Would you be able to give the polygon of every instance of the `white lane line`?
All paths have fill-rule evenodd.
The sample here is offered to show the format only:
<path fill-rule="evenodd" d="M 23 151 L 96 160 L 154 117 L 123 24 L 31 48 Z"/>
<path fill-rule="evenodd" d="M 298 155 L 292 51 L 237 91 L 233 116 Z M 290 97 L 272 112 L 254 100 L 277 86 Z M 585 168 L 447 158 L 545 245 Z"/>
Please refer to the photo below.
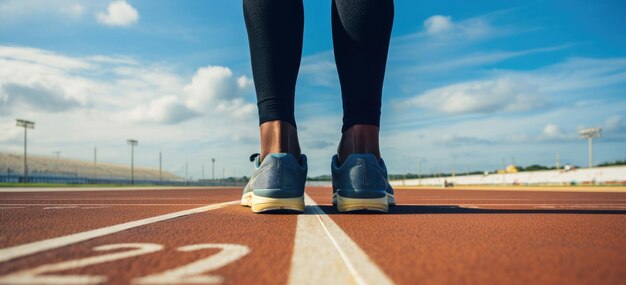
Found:
<path fill-rule="evenodd" d="M 78 203 L 68 204 L 48 203 L 42 204 L 40 203 L 12 203 L 8 204 L 0 204 L 0 208 L 6 206 L 8 207 L 19 206 L 21 207 L 26 206 L 78 206 L 82 207 L 83 206 L 118 206 L 122 207 L 129 206 L 192 206 L 207 205 L 205 204 L 160 204 L 128 204 L 124 203 L 116 204 L 111 204 L 89 203 Z"/>
<path fill-rule="evenodd" d="M 2 249 L 0 249 L 0 262 L 8 261 L 17 258 L 77 243 L 91 239 L 119 232 L 133 228 L 171 219 L 217 209 L 240 203 L 238 200 L 233 201 L 209 205 L 201 207 L 162 215 L 153 217 L 106 227 L 68 235 L 49 239 L 16 246 Z"/>
<path fill-rule="evenodd" d="M 110 206 L 101 206 L 103 205 L 97 206 L 89 206 L 69 205 L 62 205 L 60 206 L 52 206 L 42 208 L 45 210 L 49 210 L 68 209 L 98 209 L 107 208 Z"/>
<path fill-rule="evenodd" d="M 391 280 L 339 226 L 319 208 L 313 199 L 305 194 L 305 202 L 307 206 L 304 214 L 298 216 L 297 222 L 293 256 L 291 262 L 291 270 L 288 284 L 394 284 Z"/>
<path fill-rule="evenodd" d="M 77 206 L 73 205 L 70 205 L 66 206 L 54 206 L 46 207 L 42 208 L 45 210 L 54 209 L 71 209 L 79 207 Z"/>
<path fill-rule="evenodd" d="M 48 198 L 40 196 L 38 197 L 2 197 L 1 199 L 4 201 L 59 201 L 76 200 L 83 201 L 87 200 L 94 201 L 109 201 L 140 200 L 144 201 L 145 200 L 174 200 L 172 199 L 181 200 L 198 200 L 198 198 L 191 198 L 169 197 L 160 198 L 154 197 L 136 197 L 132 198 L 128 197 L 120 198 L 109 198 L 87 197 L 65 197 L 65 198 L 57 196 L 53 198 Z"/>
<path fill-rule="evenodd" d="M 492 207 L 496 206 L 507 207 L 516 207 L 514 206 L 523 207 L 546 207 L 562 209 L 569 209 L 567 208 L 576 209 L 595 209 L 599 208 L 604 209 L 622 209 L 626 208 L 626 204 L 460 204 L 459 207 L 469 207 L 473 208 Z M 437 205 L 410 205 L 413 206 L 421 206 L 425 207 L 432 206 L 439 206 Z M 513 210 L 517 210 L 519 209 L 510 208 Z M 454 206 L 453 204 L 448 206 Z"/>
<path fill-rule="evenodd" d="M 557 201 L 593 201 L 597 202 L 608 201 L 609 199 L 595 199 L 591 198 L 571 199 L 562 198 L 550 199 L 541 198 L 523 199 L 509 199 L 487 198 L 455 198 L 420 198 L 415 200 L 420 201 L 544 201 L 548 200 Z M 621 201 L 619 202 L 626 201 L 626 199 L 610 199 L 611 202 Z"/>
<path fill-rule="evenodd" d="M 77 208 L 81 209 L 98 209 L 109 208 L 109 206 L 81 206 Z"/>
<path fill-rule="evenodd" d="M 10 193 L 17 192 L 21 193 L 28 192 L 80 192 L 103 191 L 118 191 L 155 190 L 209 190 L 220 189 L 241 188 L 238 186 L 150 186 L 146 187 L 4 187 L 0 188 L 0 193 Z"/>

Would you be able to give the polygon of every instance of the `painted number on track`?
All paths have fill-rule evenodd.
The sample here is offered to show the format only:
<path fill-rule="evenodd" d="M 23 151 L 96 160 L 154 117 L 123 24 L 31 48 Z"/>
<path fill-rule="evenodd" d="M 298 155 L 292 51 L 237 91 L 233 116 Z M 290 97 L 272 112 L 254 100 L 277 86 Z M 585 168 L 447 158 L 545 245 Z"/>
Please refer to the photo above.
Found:
<path fill-rule="evenodd" d="M 101 255 L 42 265 L 12 273 L 0 277 L 0 284 L 76 284 L 85 285 L 102 283 L 108 280 L 107 276 L 95 275 L 51 275 L 47 273 L 69 270 L 152 253 L 163 250 L 163 245 L 149 243 L 121 243 L 98 246 L 92 249 L 96 251 L 106 251 L 124 249 L 130 250 Z M 223 277 L 216 275 L 209 275 L 204 273 L 218 269 L 241 258 L 251 252 L 246 245 L 230 244 L 208 243 L 183 246 L 176 250 L 186 252 L 207 249 L 222 249 L 217 253 L 212 255 L 179 267 L 147 276 L 134 279 L 133 284 L 179 284 L 183 283 L 206 284 L 217 284 L 223 282 Z"/>
<path fill-rule="evenodd" d="M 217 248 L 222 250 L 216 254 L 196 261 L 180 267 L 163 272 L 140 278 L 135 279 L 133 283 L 140 284 L 215 284 L 223 282 L 223 277 L 215 275 L 203 275 L 202 273 L 215 270 L 235 261 L 248 254 L 250 250 L 247 246 L 234 244 L 198 244 L 179 247 L 178 250 L 185 252 L 206 249 Z"/>

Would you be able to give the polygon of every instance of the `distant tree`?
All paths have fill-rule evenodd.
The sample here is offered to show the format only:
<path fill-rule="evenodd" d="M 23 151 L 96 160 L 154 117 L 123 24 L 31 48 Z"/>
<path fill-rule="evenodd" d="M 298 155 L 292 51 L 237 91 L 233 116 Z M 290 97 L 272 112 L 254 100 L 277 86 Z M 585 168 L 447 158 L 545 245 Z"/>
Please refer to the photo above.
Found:
<path fill-rule="evenodd" d="M 533 171 L 544 170 L 548 170 L 551 168 L 542 165 L 534 164 L 529 166 L 528 166 L 524 168 L 523 167 L 523 171 Z"/>
<path fill-rule="evenodd" d="M 626 160 L 615 160 L 617 161 L 609 162 L 605 162 L 598 165 L 599 167 L 610 166 L 626 165 Z"/>

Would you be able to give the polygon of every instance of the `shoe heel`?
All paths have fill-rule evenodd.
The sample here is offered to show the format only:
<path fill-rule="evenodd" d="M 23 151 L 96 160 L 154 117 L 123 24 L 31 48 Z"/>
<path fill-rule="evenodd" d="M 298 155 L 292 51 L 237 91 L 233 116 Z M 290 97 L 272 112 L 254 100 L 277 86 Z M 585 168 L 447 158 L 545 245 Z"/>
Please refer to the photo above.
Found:
<path fill-rule="evenodd" d="M 304 196 L 299 197 L 295 198 L 271 198 L 252 195 L 251 204 L 251 208 L 253 212 L 258 213 L 269 211 L 274 211 L 287 210 L 300 212 L 304 212 Z"/>
<path fill-rule="evenodd" d="M 339 212 L 345 212 L 362 210 L 373 211 L 388 213 L 388 206 L 387 197 L 366 199 L 364 198 L 351 198 L 343 197 L 337 194 L 337 208 Z"/>

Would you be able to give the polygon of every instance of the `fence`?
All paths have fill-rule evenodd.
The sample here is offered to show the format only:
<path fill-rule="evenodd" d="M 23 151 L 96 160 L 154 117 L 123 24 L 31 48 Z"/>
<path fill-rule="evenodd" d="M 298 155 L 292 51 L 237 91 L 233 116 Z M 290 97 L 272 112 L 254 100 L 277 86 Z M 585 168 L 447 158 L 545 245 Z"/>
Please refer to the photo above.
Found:
<path fill-rule="evenodd" d="M 45 175 L 31 174 L 27 177 L 18 174 L 10 173 L 0 174 L 0 183 L 37 183 L 60 184 L 96 184 L 119 185 L 128 185 L 133 184 L 131 179 L 101 178 L 96 178 L 76 176 L 54 175 Z M 174 180 L 134 179 L 134 184 L 139 185 L 156 185 L 179 186 L 241 186 L 245 185 L 245 181 L 227 180 L 208 180 L 196 181 Z"/>

